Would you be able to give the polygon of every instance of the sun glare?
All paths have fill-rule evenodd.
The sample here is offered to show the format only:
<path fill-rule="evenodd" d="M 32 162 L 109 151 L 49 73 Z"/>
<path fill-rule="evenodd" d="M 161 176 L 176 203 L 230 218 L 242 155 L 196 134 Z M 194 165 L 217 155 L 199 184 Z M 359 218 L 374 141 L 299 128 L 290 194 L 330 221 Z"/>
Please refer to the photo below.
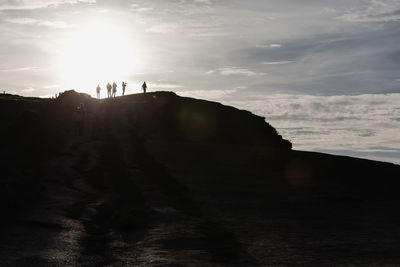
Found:
<path fill-rule="evenodd" d="M 84 26 L 72 34 L 66 43 L 60 63 L 67 88 L 73 88 L 79 91 L 88 93 L 94 95 L 94 88 L 99 84 L 104 88 L 105 83 L 115 81 L 119 84 L 128 74 L 135 71 L 135 60 L 137 64 L 138 57 L 134 57 L 135 44 L 131 42 L 129 37 L 125 34 L 118 27 L 107 24 L 96 23 Z"/>

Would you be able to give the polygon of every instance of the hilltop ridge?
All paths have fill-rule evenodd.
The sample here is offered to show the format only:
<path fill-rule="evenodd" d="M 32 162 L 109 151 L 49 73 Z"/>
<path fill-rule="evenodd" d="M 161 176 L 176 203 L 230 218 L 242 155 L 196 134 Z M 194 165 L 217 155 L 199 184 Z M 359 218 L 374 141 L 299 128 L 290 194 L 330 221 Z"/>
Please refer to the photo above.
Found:
<path fill-rule="evenodd" d="M 131 120 L 141 132 L 143 135 L 160 138 L 166 138 L 187 141 L 264 145 L 275 149 L 288 150 L 292 149 L 292 144 L 288 141 L 283 139 L 272 126 L 265 121 L 265 118 L 255 115 L 248 111 L 238 109 L 230 106 L 226 106 L 216 102 L 185 97 L 181 97 L 172 92 L 162 91 L 143 94 L 137 94 L 114 98 L 97 100 L 89 97 L 89 95 L 77 93 L 74 90 L 61 93 L 57 100 L 59 103 L 70 103 L 77 106 L 80 103 L 99 102 L 103 101 L 108 104 L 114 103 L 123 106 L 131 113 Z"/>

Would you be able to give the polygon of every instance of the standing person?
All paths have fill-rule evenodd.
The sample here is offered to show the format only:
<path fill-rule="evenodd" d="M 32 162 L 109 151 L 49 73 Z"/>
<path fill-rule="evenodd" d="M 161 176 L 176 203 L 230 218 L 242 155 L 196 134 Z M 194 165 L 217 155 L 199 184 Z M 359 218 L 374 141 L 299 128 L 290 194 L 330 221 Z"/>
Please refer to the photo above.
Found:
<path fill-rule="evenodd" d="M 112 89 L 113 89 L 112 93 L 112 97 L 115 97 L 116 95 L 117 88 L 117 84 L 114 82 L 113 81 Z"/>
<path fill-rule="evenodd" d="M 143 92 L 144 93 L 146 93 L 147 87 L 146 82 L 144 82 L 142 86 Z"/>
<path fill-rule="evenodd" d="M 98 84 L 96 90 L 97 96 L 98 100 L 100 97 L 100 93 L 101 89 L 99 85 Z"/>
<path fill-rule="evenodd" d="M 111 96 L 111 89 L 112 87 L 110 83 L 107 83 L 107 94 L 109 99 Z"/>
<path fill-rule="evenodd" d="M 124 97 L 125 91 L 127 84 L 126 82 L 122 82 L 122 94 Z"/>

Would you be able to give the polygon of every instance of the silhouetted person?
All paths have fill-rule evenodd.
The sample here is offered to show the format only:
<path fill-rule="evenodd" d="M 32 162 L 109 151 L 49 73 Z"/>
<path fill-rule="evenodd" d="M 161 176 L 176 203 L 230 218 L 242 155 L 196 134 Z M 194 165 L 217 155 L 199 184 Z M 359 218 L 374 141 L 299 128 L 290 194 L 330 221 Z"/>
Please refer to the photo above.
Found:
<path fill-rule="evenodd" d="M 112 97 L 115 97 L 116 95 L 117 88 L 117 84 L 114 82 L 113 81 L 112 90 Z"/>
<path fill-rule="evenodd" d="M 97 96 L 98 100 L 100 97 L 100 93 L 101 89 L 99 85 L 98 84 L 96 90 Z"/>
<path fill-rule="evenodd" d="M 107 95 L 109 99 L 111 96 L 111 91 L 112 87 L 110 83 L 107 83 L 107 87 L 106 85 L 107 89 Z"/>
<path fill-rule="evenodd" d="M 144 93 L 146 93 L 147 87 L 146 82 L 144 82 L 142 86 L 143 92 Z"/>
<path fill-rule="evenodd" d="M 126 82 L 122 82 L 122 94 L 124 97 L 125 91 L 127 84 Z"/>

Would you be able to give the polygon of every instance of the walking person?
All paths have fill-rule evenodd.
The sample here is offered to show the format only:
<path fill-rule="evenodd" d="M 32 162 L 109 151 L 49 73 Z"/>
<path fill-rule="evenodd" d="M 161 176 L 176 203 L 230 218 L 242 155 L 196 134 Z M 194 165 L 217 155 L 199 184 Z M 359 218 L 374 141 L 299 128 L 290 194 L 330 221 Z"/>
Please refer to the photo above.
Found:
<path fill-rule="evenodd" d="M 114 97 L 115 99 L 117 88 L 117 84 L 114 82 L 113 81 L 112 90 L 113 88 L 112 93 L 112 97 Z"/>
<path fill-rule="evenodd" d="M 142 86 L 143 93 L 146 93 L 147 87 L 147 85 L 145 81 Z"/>
<path fill-rule="evenodd" d="M 99 85 L 97 85 L 96 91 L 97 95 L 97 99 L 101 98 L 100 97 L 100 93 L 101 89 Z"/>
<path fill-rule="evenodd" d="M 107 83 L 107 95 L 109 99 L 111 96 L 111 91 L 112 87 L 110 83 Z"/>
<path fill-rule="evenodd" d="M 127 84 L 126 82 L 122 82 L 122 95 L 124 96 L 125 95 L 125 91 Z"/>

